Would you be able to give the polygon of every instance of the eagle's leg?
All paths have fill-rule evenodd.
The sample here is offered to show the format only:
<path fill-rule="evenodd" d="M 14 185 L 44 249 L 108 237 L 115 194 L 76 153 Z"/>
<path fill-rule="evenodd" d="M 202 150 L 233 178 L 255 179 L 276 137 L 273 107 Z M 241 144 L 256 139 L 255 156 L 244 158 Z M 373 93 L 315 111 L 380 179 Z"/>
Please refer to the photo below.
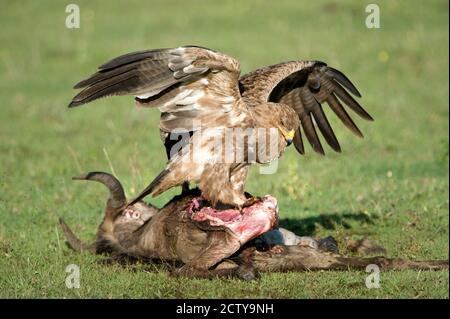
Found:
<path fill-rule="evenodd" d="M 216 196 L 216 201 L 217 202 L 213 203 L 204 196 L 206 202 L 210 204 L 213 209 L 220 210 L 237 210 L 241 211 L 243 208 L 248 207 L 252 205 L 258 201 L 258 199 L 250 203 L 248 198 L 243 194 L 237 192 L 229 191 L 226 195 L 222 194 Z M 208 196 L 210 195 L 205 195 Z"/>
<path fill-rule="evenodd" d="M 250 198 L 249 196 L 245 202 L 242 207 L 247 207 L 251 206 L 257 202 L 261 200 L 261 197 L 255 196 L 251 196 Z"/>
<path fill-rule="evenodd" d="M 206 165 L 203 171 L 199 183 L 199 187 L 202 192 L 202 196 L 208 200 L 212 205 L 212 207 L 217 209 L 242 208 L 247 199 L 242 189 L 241 184 L 243 183 L 237 183 L 232 177 L 230 180 L 230 164 L 226 163 L 221 164 L 217 163 L 213 165 Z"/>

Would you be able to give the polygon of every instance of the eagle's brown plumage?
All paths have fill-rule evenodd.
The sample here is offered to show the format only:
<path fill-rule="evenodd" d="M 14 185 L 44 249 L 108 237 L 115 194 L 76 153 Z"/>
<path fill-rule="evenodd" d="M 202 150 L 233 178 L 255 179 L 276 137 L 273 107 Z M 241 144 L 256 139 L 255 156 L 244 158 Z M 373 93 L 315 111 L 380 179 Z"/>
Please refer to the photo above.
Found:
<path fill-rule="evenodd" d="M 281 156 L 292 137 L 288 132 L 295 131 L 293 141 L 296 149 L 304 155 L 304 148 L 301 129 L 316 152 L 325 154 L 316 129 L 320 131 L 328 144 L 336 151 L 340 152 L 341 148 L 322 108 L 324 101 L 352 132 L 362 138 L 362 134 L 344 108 L 343 103 L 364 119 L 373 120 L 370 116 L 347 91 L 357 97 L 362 95 L 344 74 L 320 61 L 291 61 L 258 69 L 239 78 L 240 66 L 235 59 L 219 52 L 196 46 L 186 46 L 172 49 L 159 49 L 126 54 L 103 64 L 95 74 L 74 86 L 83 89 L 73 99 L 68 107 L 75 107 L 103 97 L 115 95 L 135 95 L 136 104 L 147 107 L 157 107 L 161 110 L 160 131 L 166 148 L 173 147 L 170 133 L 184 131 L 188 138 L 181 138 L 178 146 L 182 146 L 173 153 L 168 148 L 169 161 L 166 167 L 132 203 L 136 202 L 148 194 L 157 195 L 172 187 L 190 181 L 198 183 L 203 195 L 214 205 L 220 203 L 241 206 L 245 204 L 244 185 L 249 165 L 254 162 L 267 163 Z M 250 130 L 243 143 L 233 140 L 231 150 L 214 151 L 211 146 L 218 141 L 225 142 L 227 129 L 242 130 L 254 128 L 275 129 L 279 134 L 274 137 L 265 132 L 266 140 L 256 139 L 256 130 Z M 227 154 L 232 156 L 234 160 L 222 161 Z M 277 151 L 270 156 L 266 156 L 271 148 Z M 242 159 L 236 160 L 237 154 L 243 154 Z"/>

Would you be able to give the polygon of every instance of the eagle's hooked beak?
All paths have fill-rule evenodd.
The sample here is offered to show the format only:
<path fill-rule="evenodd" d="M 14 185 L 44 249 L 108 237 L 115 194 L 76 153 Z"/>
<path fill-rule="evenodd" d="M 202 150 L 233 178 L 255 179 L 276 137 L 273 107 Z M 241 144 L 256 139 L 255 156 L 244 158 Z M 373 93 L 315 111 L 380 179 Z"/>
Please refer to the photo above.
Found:
<path fill-rule="evenodd" d="M 295 130 L 288 131 L 279 126 L 280 127 L 278 127 L 282 134 L 288 146 L 292 144 L 295 132 Z"/>

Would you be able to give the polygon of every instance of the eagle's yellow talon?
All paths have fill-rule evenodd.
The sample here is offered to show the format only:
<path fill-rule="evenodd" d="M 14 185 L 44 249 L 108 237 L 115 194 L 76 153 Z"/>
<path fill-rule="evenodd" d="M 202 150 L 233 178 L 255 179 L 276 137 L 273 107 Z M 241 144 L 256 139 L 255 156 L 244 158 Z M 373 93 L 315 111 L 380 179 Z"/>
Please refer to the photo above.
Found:
<path fill-rule="evenodd" d="M 247 200 L 243 205 L 243 207 L 246 207 L 251 206 L 257 202 L 261 200 L 261 198 L 259 197 L 251 196 L 251 197 L 247 199 Z"/>

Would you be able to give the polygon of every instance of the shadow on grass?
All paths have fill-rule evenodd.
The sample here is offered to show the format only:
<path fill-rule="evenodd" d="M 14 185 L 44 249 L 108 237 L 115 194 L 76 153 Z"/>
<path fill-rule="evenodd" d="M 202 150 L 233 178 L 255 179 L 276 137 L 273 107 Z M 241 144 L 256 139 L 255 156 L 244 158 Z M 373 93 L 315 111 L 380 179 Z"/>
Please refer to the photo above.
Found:
<path fill-rule="evenodd" d="M 321 227 L 328 230 L 334 230 L 338 224 L 339 225 L 347 229 L 352 228 L 350 222 L 355 222 L 373 224 L 374 217 L 369 216 L 361 212 L 357 213 L 341 213 L 321 214 L 317 216 L 314 216 L 301 219 L 288 218 L 280 219 L 279 226 L 287 229 L 301 236 L 311 236 L 315 234 L 317 228 Z"/>

